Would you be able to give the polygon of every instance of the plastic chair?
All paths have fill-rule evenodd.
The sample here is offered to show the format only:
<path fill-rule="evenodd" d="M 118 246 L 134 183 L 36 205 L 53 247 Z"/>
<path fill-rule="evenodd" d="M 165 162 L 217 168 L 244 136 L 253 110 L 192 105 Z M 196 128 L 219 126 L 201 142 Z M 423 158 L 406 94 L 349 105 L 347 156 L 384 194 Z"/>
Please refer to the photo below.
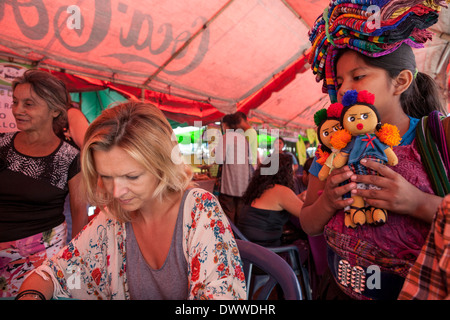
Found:
<path fill-rule="evenodd" d="M 264 247 L 258 245 L 252 242 L 236 239 L 237 244 L 243 263 L 247 289 L 248 300 L 267 300 L 277 283 L 280 285 L 285 300 L 303 300 L 303 296 L 301 288 L 296 275 L 287 262 L 278 255 Z M 265 275 L 254 275 L 254 266 L 264 272 Z M 264 276 L 264 281 L 255 281 L 255 276 L 260 280 Z"/>
<path fill-rule="evenodd" d="M 312 296 L 309 279 L 309 273 L 308 271 L 301 261 L 299 251 L 297 245 L 284 245 L 286 246 L 266 247 L 265 248 L 279 255 L 282 254 L 286 254 L 288 258 L 288 263 L 296 275 L 301 278 L 300 284 L 303 294 L 307 300 L 312 300 Z M 250 242 L 234 224 L 230 220 L 229 222 L 236 238 L 245 241 Z"/>

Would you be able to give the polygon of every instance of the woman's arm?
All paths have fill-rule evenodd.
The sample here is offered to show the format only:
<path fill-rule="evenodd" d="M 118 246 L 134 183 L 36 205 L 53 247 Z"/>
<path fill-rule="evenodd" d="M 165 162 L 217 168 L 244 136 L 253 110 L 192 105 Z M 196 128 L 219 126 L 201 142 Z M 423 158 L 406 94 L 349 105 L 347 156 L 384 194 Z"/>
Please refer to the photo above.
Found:
<path fill-rule="evenodd" d="M 342 209 L 352 204 L 353 200 L 351 198 L 343 200 L 342 196 L 356 187 L 356 183 L 350 183 L 343 186 L 338 185 L 350 178 L 353 174 L 347 166 L 339 169 L 334 169 L 329 176 L 326 181 L 323 182 L 313 175 L 310 175 L 308 185 L 307 193 L 305 202 L 300 212 L 300 223 L 304 231 L 310 235 L 317 235 L 322 233 L 325 226 L 338 209 Z"/>
<path fill-rule="evenodd" d="M 296 195 L 294 191 L 287 187 L 279 185 L 277 189 L 277 197 L 280 206 L 291 214 L 297 217 L 299 217 L 303 205 L 303 201 Z"/>
<path fill-rule="evenodd" d="M 101 211 L 71 242 L 51 258 L 46 260 L 29 275 L 22 285 L 20 291 L 31 289 L 42 292 L 47 298 L 98 299 L 115 299 L 120 300 L 129 299 L 128 289 L 126 285 L 126 269 L 125 265 L 126 249 L 125 243 L 126 231 L 123 225 Z"/>
<path fill-rule="evenodd" d="M 41 292 L 45 296 L 46 300 L 50 300 L 52 298 L 54 289 L 53 288 L 53 283 L 48 275 L 47 280 L 45 280 L 37 274 L 33 272 L 26 278 L 22 284 L 20 289 L 19 294 L 24 291 L 29 290 L 35 290 Z M 20 300 L 37 300 L 31 295 L 25 295 L 20 298 Z"/>
<path fill-rule="evenodd" d="M 85 133 L 89 125 L 87 120 L 82 111 L 76 108 L 69 108 L 68 113 L 69 130 L 69 134 L 77 146 L 81 149 L 83 144 Z"/>
<path fill-rule="evenodd" d="M 82 182 L 81 173 L 77 173 L 68 183 L 69 189 L 69 195 L 71 212 L 72 222 L 72 239 L 76 236 L 88 222 L 88 203 L 82 188 Z"/>
<path fill-rule="evenodd" d="M 245 277 L 241 260 L 231 227 L 216 198 L 210 193 L 201 189 L 192 189 L 191 195 L 187 197 L 184 209 L 184 226 L 183 233 L 185 238 L 184 247 L 188 264 L 189 292 L 188 299 L 246 299 L 246 292 Z"/>
<path fill-rule="evenodd" d="M 423 192 L 410 183 L 399 174 L 388 167 L 379 163 L 362 158 L 361 163 L 366 166 L 378 172 L 381 175 L 353 175 L 352 180 L 356 182 L 371 184 L 378 186 L 381 190 L 355 190 L 354 194 L 358 195 L 363 197 L 368 205 L 381 208 L 400 214 L 405 214 L 422 220 L 428 223 L 431 223 L 439 206 L 442 201 L 441 197 Z"/>

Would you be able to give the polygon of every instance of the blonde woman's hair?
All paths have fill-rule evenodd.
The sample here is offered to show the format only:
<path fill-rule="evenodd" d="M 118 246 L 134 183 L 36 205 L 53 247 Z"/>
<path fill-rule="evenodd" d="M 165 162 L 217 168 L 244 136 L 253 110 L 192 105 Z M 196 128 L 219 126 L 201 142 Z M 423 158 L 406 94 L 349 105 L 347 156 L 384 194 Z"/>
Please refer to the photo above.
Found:
<path fill-rule="evenodd" d="M 116 199 L 106 191 L 96 170 L 93 155 L 94 151 L 109 151 L 115 146 L 120 147 L 158 179 L 158 184 L 153 197 L 161 201 L 167 196 L 176 192 L 181 193 L 189 186 L 192 177 L 192 173 L 189 167 L 183 163 L 179 155 L 179 150 L 176 138 L 169 123 L 163 114 L 158 108 L 151 104 L 133 101 L 129 101 L 117 105 L 109 109 L 104 110 L 100 116 L 90 124 L 85 136 L 84 143 L 81 155 L 82 172 L 88 198 L 92 205 L 108 208 L 109 213 L 123 223 L 131 220 L 130 212 L 123 210 Z"/>

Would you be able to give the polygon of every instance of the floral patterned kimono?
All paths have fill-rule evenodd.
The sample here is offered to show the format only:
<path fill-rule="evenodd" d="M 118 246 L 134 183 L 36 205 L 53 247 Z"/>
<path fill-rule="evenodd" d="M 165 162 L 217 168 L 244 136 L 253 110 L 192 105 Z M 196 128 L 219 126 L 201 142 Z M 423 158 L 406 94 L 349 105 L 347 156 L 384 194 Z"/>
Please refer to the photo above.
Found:
<path fill-rule="evenodd" d="M 127 237 L 125 225 L 110 217 L 102 211 L 98 216 L 89 223 L 82 232 L 55 256 L 51 259 L 46 261 L 34 271 L 45 279 L 50 275 L 54 288 L 53 298 L 96 299 L 130 299 L 130 295 L 127 280 L 126 242 Z M 239 253 L 231 228 L 218 202 L 214 196 L 203 189 L 195 188 L 188 191 L 183 208 L 183 241 L 182 245 L 188 267 L 188 299 L 246 299 L 245 278 Z"/>

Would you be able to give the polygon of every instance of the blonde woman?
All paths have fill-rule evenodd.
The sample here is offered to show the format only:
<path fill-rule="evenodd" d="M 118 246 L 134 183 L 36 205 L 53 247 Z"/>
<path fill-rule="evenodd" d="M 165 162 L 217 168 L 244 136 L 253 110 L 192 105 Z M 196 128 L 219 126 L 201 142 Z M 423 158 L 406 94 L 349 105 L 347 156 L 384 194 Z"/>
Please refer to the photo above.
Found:
<path fill-rule="evenodd" d="M 245 283 L 240 256 L 228 222 L 216 199 L 205 190 L 190 187 L 191 173 L 183 163 L 175 159 L 177 144 L 170 126 L 160 110 L 153 105 L 135 102 L 127 102 L 106 110 L 90 125 L 86 134 L 82 155 L 82 172 L 90 201 L 103 209 L 99 215 L 65 248 L 52 259 L 47 261 L 26 280 L 19 294 L 19 299 L 43 299 L 66 297 L 83 299 L 246 299 Z"/>

